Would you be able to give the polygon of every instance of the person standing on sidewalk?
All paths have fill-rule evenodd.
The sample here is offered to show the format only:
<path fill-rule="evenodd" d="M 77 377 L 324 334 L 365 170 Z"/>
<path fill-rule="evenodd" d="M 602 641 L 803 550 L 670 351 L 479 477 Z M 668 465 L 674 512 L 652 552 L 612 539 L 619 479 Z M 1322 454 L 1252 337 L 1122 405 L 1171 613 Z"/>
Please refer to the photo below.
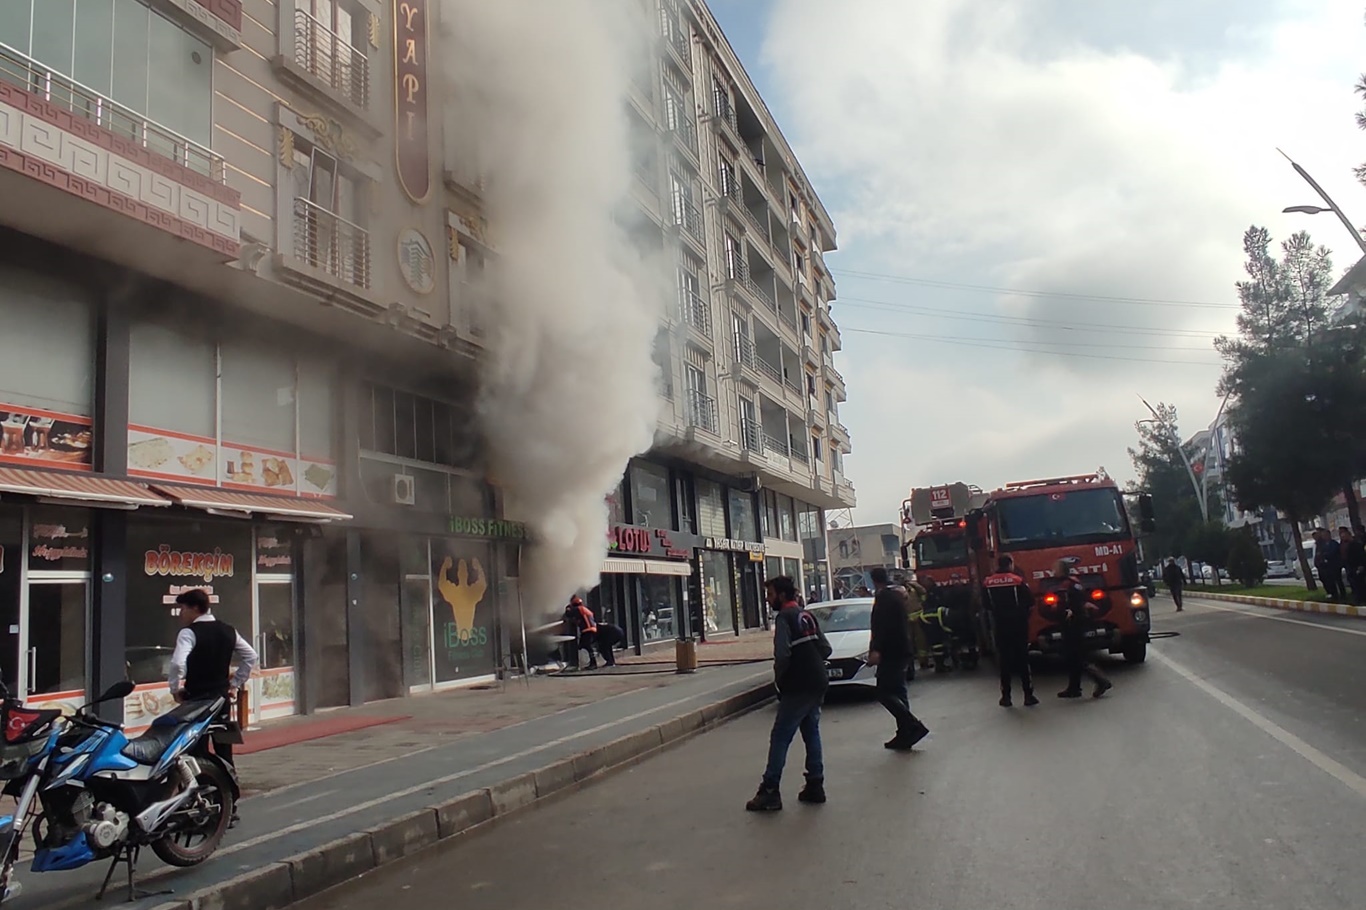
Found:
<path fill-rule="evenodd" d="M 1007 554 L 998 558 L 997 571 L 983 580 L 983 598 L 990 616 L 1000 673 L 1001 697 L 999 703 L 1002 707 L 1012 707 L 1011 685 L 1013 677 L 1018 676 L 1022 685 L 1025 706 L 1032 707 L 1040 704 L 1033 687 L 1029 656 L 1028 625 L 1033 602 L 1033 596 L 1024 578 L 1016 573 L 1013 558 Z"/>
<path fill-rule="evenodd" d="M 767 764 L 758 793 L 745 805 L 748 811 L 777 811 L 782 809 L 780 784 L 789 748 L 795 735 L 800 731 L 806 752 L 805 785 L 798 796 L 800 802 L 818 804 L 826 802 L 820 723 L 821 708 L 829 683 L 825 662 L 833 651 L 814 616 L 799 605 L 796 587 L 791 577 L 779 576 L 766 581 L 767 602 L 774 612 L 774 676 L 778 697 L 778 706 L 771 733 Z"/>
<path fill-rule="evenodd" d="M 1177 564 L 1174 557 L 1169 557 L 1163 569 L 1162 576 L 1163 581 L 1169 590 L 1174 601 L 1177 612 L 1183 612 L 1183 595 L 1185 583 L 1185 574 Z"/>
<path fill-rule="evenodd" d="M 230 718 L 231 706 L 259 663 L 257 652 L 228 624 L 217 619 L 212 613 L 209 595 L 199 588 L 180 593 L 175 599 L 184 628 L 178 634 L 170 661 L 168 686 L 176 702 L 203 701 L 219 698 L 226 699 L 224 711 Z M 227 764 L 235 767 L 232 744 L 215 741 L 213 750 Z M 234 659 L 237 664 L 237 672 L 230 674 Z"/>
<path fill-rule="evenodd" d="M 1348 528 L 1342 526 L 1339 530 L 1339 539 L 1342 563 L 1346 572 L 1346 581 L 1350 589 L 1353 603 L 1359 606 L 1366 602 L 1366 550 L 1359 537 L 1354 535 Z"/>
<path fill-rule="evenodd" d="M 880 702 L 896 720 L 896 735 L 884 745 L 889 749 L 907 751 L 929 734 L 928 728 L 911 712 L 907 688 L 908 664 L 910 657 L 909 601 L 904 588 L 890 586 L 887 570 L 879 566 L 870 573 L 876 589 L 870 624 L 871 632 L 867 662 L 876 667 L 876 688 Z"/>

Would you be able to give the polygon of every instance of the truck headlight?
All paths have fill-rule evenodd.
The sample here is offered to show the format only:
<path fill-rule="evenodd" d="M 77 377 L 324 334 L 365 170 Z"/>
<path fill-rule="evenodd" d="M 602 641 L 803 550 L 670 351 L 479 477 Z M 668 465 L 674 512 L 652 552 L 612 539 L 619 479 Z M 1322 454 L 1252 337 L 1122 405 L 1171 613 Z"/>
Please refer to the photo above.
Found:
<path fill-rule="evenodd" d="M 1146 599 L 1144 595 L 1141 591 L 1134 591 L 1131 595 L 1130 602 L 1132 607 L 1138 609 L 1146 606 Z"/>

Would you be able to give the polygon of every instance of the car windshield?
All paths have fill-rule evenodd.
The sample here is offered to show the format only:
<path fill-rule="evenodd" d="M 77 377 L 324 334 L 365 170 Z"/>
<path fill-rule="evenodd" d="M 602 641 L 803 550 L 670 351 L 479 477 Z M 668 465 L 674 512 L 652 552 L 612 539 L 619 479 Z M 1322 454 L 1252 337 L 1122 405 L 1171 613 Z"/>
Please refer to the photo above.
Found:
<path fill-rule="evenodd" d="M 917 537 L 914 542 L 915 568 L 919 570 L 966 565 L 968 559 L 966 534 L 954 534 L 922 535 Z"/>
<path fill-rule="evenodd" d="M 1111 488 L 1065 491 L 999 500 L 995 505 L 1001 545 L 1008 548 L 1037 547 L 1084 543 L 1129 537 L 1129 527 L 1119 492 Z"/>
<path fill-rule="evenodd" d="M 855 631 L 867 631 L 871 629 L 872 600 L 867 599 L 840 601 L 810 606 L 809 610 L 816 618 L 825 633 Z"/>

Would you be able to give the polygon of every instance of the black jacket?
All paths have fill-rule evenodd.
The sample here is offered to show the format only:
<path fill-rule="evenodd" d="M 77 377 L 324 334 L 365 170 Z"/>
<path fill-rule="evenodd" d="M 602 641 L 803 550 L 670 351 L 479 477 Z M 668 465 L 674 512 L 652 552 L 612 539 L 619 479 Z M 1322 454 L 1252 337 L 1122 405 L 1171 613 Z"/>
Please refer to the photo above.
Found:
<path fill-rule="evenodd" d="M 829 686 L 829 677 L 825 662 L 833 651 L 814 616 L 794 602 L 783 606 L 775 617 L 774 630 L 774 671 L 775 685 L 781 697 L 793 695 L 823 695 Z"/>
<path fill-rule="evenodd" d="M 1014 573 L 997 572 L 983 580 L 983 601 L 991 615 L 995 632 L 999 635 L 1003 633 L 1018 634 L 1023 630 L 1027 630 L 1029 615 L 1034 603 L 1033 596 L 1024 578 Z"/>
<path fill-rule="evenodd" d="M 1176 563 L 1172 562 L 1163 567 L 1162 578 L 1165 584 L 1170 588 L 1178 588 L 1184 586 L 1186 581 L 1184 573 Z"/>
<path fill-rule="evenodd" d="M 871 618 L 870 650 L 877 651 L 883 661 L 905 661 L 910 655 L 909 599 L 903 588 L 889 586 L 878 591 L 875 595 Z"/>

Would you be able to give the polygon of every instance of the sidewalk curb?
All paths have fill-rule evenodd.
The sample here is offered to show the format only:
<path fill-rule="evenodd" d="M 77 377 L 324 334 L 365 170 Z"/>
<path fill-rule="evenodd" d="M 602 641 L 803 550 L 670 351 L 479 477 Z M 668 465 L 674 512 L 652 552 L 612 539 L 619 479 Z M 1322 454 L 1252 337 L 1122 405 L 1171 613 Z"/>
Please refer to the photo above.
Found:
<path fill-rule="evenodd" d="M 1356 618 L 1366 618 L 1366 609 L 1352 605 L 1313 601 L 1309 602 L 1303 601 L 1242 595 L 1222 594 L 1210 592 L 1191 593 L 1187 588 L 1188 595 L 1197 598 L 1259 606 L 1297 612 L 1344 616 Z"/>
<path fill-rule="evenodd" d="M 317 847 L 158 906 L 153 910 L 278 910 L 439 843 L 630 766 L 655 753 L 762 706 L 774 696 L 773 685 L 766 684 L 556 761 L 542 768 L 454 798 Z"/>

